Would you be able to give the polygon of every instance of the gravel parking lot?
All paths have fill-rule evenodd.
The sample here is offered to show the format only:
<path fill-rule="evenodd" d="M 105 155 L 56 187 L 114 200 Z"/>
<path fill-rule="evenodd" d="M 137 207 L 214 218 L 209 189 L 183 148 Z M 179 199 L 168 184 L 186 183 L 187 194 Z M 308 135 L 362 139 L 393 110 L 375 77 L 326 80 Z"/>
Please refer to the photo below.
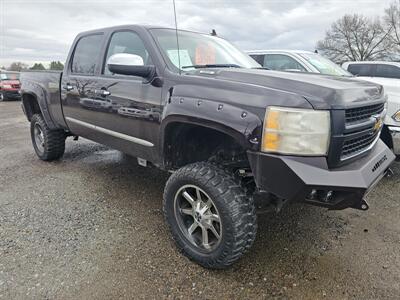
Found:
<path fill-rule="evenodd" d="M 370 211 L 364 212 L 354 210 L 330 211 L 309 206 L 293 205 L 278 215 L 270 214 L 260 216 L 258 237 L 252 251 L 230 269 L 221 271 L 206 270 L 191 262 L 177 252 L 164 225 L 161 210 L 163 188 L 168 175 L 158 170 L 138 166 L 135 159 L 95 143 L 81 139 L 77 143 L 68 138 L 65 156 L 60 162 L 46 163 L 38 160 L 31 146 L 28 123 L 23 116 L 19 102 L 0 102 L 0 299 L 23 298 L 55 299 L 177 298 L 222 299 L 276 298 L 317 299 L 400 299 L 400 162 L 393 165 L 394 176 L 383 180 L 369 196 Z"/>

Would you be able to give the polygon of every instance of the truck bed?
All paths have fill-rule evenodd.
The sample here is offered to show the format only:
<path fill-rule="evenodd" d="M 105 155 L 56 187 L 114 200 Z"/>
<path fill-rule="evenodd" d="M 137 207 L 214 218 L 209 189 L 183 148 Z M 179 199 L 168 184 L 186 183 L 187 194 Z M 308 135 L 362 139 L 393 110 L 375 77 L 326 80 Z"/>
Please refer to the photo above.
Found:
<path fill-rule="evenodd" d="M 21 93 L 26 93 L 30 94 L 38 99 L 38 102 L 42 112 L 49 127 L 54 128 L 66 128 L 62 108 L 60 94 L 60 86 L 62 71 L 23 71 L 20 78 L 21 84 Z M 22 101 L 29 101 L 29 97 L 25 97 Z"/>

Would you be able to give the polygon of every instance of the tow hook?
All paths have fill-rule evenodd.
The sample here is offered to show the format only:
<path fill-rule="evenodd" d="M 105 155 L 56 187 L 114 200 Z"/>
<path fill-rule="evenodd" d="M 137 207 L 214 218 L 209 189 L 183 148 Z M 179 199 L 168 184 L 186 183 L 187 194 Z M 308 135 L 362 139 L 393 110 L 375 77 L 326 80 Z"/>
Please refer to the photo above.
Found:
<path fill-rule="evenodd" d="M 369 209 L 369 206 L 365 199 L 361 199 L 361 201 L 356 204 L 353 208 L 365 211 Z"/>

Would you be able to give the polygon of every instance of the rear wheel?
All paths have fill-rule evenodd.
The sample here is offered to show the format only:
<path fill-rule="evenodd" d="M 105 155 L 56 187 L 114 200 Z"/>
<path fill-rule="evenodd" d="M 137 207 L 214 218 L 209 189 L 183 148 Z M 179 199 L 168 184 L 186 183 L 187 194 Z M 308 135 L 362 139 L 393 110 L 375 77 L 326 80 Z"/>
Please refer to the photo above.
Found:
<path fill-rule="evenodd" d="M 251 247 L 256 235 L 256 215 L 252 198 L 248 198 L 243 189 L 232 174 L 213 164 L 202 162 L 188 165 L 175 172 L 167 182 L 164 194 L 164 214 L 178 249 L 192 260 L 205 267 L 212 268 L 224 268 L 235 262 Z"/>
<path fill-rule="evenodd" d="M 62 157 L 64 153 L 65 147 L 65 143 L 66 135 L 64 131 L 59 129 L 55 130 L 49 129 L 43 118 L 41 114 L 36 114 L 32 116 L 31 123 L 31 137 L 33 146 L 37 155 L 41 160 L 48 161 L 56 160 Z"/>

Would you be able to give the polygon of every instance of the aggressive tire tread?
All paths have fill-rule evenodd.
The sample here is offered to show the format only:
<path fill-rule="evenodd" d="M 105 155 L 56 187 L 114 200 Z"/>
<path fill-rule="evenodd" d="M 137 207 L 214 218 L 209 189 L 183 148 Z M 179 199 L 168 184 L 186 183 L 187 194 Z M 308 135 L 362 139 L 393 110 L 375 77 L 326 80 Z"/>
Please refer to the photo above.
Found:
<path fill-rule="evenodd" d="M 248 197 L 238 181 L 231 173 L 219 166 L 208 162 L 198 162 L 183 167 L 174 173 L 167 182 L 164 194 L 164 216 L 169 226 L 178 249 L 191 259 L 208 268 L 225 268 L 237 261 L 244 254 L 249 250 L 255 240 L 257 228 L 257 223 L 255 209 L 252 197 Z M 198 255 L 187 246 L 171 225 L 171 220 L 172 216 L 168 213 L 169 205 L 172 205 L 174 194 L 176 183 L 183 182 L 186 180 L 192 180 L 211 191 L 211 197 L 215 197 L 219 205 L 223 205 L 225 214 L 230 218 L 229 227 L 225 233 L 225 241 L 221 247 L 224 248 L 214 257 L 206 257 L 203 255 Z"/>
<path fill-rule="evenodd" d="M 42 114 L 34 114 L 31 119 L 31 136 L 33 145 L 36 152 L 38 156 L 41 160 L 47 161 L 51 161 L 56 160 L 62 157 L 64 153 L 65 149 L 65 143 L 66 135 L 64 130 L 57 129 L 55 130 L 49 129 L 43 118 Z M 45 141 L 44 145 L 44 149 L 43 153 L 40 153 L 36 146 L 34 135 L 34 127 L 37 123 L 40 126 L 43 132 Z"/>

